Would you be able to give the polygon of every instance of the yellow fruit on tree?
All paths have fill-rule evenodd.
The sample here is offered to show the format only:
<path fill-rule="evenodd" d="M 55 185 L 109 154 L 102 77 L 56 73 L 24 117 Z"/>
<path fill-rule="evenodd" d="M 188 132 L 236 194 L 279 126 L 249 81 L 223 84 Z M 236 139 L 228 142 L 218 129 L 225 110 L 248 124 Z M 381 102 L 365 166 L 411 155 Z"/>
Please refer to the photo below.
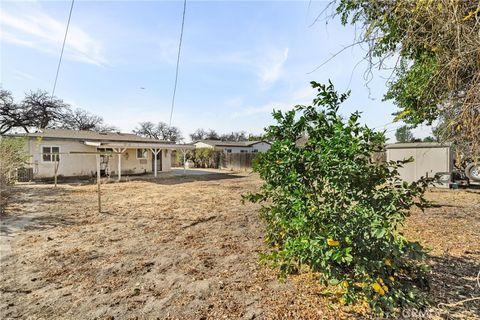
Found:
<path fill-rule="evenodd" d="M 387 266 L 392 266 L 392 263 L 390 259 L 386 258 L 384 260 L 384 264 Z"/>
<path fill-rule="evenodd" d="M 329 238 L 331 239 L 327 239 L 327 244 L 330 246 L 339 246 L 340 242 L 336 240 Z"/>

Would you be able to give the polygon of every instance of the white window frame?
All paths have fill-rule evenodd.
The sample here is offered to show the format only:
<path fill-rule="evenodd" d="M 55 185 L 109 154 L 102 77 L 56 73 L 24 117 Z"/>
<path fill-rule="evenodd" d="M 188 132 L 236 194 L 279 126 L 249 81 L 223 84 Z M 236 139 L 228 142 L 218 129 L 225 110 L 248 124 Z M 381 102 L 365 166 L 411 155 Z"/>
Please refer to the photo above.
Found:
<path fill-rule="evenodd" d="M 50 164 L 56 163 L 53 156 L 55 155 L 52 155 L 52 149 L 54 148 L 58 148 L 58 151 L 60 154 L 61 150 L 61 149 L 59 145 L 41 145 L 41 163 Z M 48 155 L 50 156 L 50 160 L 44 160 L 44 148 L 50 148 L 50 152 Z M 57 162 L 60 162 L 61 158 L 59 153 L 57 156 L 56 154 L 57 160 L 58 158 Z"/>
<path fill-rule="evenodd" d="M 148 149 L 144 148 L 137 148 L 136 151 L 136 158 L 139 160 L 143 160 L 148 158 L 147 152 L 148 154 Z M 143 153 L 144 157 L 140 157 L 138 156 L 139 154 L 139 150 L 143 150 L 144 151 Z"/>
<path fill-rule="evenodd" d="M 232 153 L 232 149 L 230 148 L 225 148 L 225 152 L 228 153 Z"/>

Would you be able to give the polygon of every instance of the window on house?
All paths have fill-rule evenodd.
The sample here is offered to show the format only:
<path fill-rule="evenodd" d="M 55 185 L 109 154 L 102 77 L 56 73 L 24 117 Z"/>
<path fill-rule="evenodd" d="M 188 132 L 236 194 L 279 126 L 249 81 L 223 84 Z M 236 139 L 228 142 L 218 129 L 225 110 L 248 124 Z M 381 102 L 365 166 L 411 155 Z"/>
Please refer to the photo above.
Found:
<path fill-rule="evenodd" d="M 53 162 L 57 161 L 57 163 L 60 159 L 59 151 L 60 153 L 59 147 L 48 146 L 44 146 L 43 148 L 42 146 L 42 158 L 43 162 Z"/>
<path fill-rule="evenodd" d="M 241 153 L 247 153 L 249 151 L 247 150 L 240 150 Z"/>
<path fill-rule="evenodd" d="M 106 153 L 113 153 L 113 149 L 111 148 L 97 148 L 98 153 L 99 152 Z"/>
<path fill-rule="evenodd" d="M 258 149 L 252 149 L 254 150 L 251 152 L 256 153 L 258 152 Z"/>
<path fill-rule="evenodd" d="M 232 153 L 232 149 L 226 149 L 224 150 L 228 153 Z"/>
<path fill-rule="evenodd" d="M 137 149 L 137 159 L 147 159 L 147 149 Z"/>

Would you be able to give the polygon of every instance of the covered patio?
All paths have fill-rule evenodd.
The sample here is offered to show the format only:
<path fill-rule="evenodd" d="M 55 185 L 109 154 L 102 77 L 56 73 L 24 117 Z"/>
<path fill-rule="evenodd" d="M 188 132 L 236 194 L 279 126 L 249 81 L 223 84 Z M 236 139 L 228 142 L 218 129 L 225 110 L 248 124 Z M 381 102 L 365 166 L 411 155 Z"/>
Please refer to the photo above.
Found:
<path fill-rule="evenodd" d="M 117 157 L 117 166 L 116 170 L 117 180 L 120 181 L 122 177 L 122 155 L 125 159 L 125 155 L 128 150 L 135 150 L 136 158 L 141 161 L 144 160 L 146 165 L 151 158 L 152 166 L 153 176 L 157 177 L 159 171 L 170 171 L 171 163 L 171 155 L 173 150 L 179 151 L 183 157 L 184 163 L 185 163 L 187 151 L 196 148 L 192 145 L 186 144 L 169 144 L 164 142 L 154 143 L 132 142 L 101 142 L 85 141 L 85 145 L 96 146 L 98 151 L 105 150 L 103 153 L 99 151 L 97 162 L 97 167 L 101 166 L 101 157 L 107 155 L 111 155 L 115 154 Z M 98 167 L 97 170 L 101 170 Z"/>

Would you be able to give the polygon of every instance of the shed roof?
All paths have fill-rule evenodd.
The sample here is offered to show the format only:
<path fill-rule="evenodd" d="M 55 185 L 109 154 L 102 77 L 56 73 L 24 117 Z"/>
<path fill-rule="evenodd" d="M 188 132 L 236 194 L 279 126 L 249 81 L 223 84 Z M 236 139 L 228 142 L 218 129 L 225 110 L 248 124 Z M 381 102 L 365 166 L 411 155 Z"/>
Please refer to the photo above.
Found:
<path fill-rule="evenodd" d="M 450 143 L 427 142 L 426 142 L 416 142 L 412 143 L 400 143 L 390 144 L 386 145 L 386 149 L 402 149 L 421 148 L 447 148 L 452 146 L 452 144 Z"/>
<path fill-rule="evenodd" d="M 57 129 L 42 129 L 34 133 L 18 134 L 14 135 L 17 136 L 38 137 L 50 139 L 75 140 L 85 141 L 85 140 L 96 141 L 126 142 L 139 142 L 159 144 L 167 144 L 172 142 L 144 137 L 129 133 L 109 132 L 100 132 L 79 130 Z"/>
<path fill-rule="evenodd" d="M 208 144 L 215 147 L 216 146 L 245 147 L 249 147 L 255 144 L 263 142 L 270 144 L 269 142 L 265 141 L 232 141 L 212 140 L 198 140 L 193 143 L 203 142 L 202 143 Z"/>

